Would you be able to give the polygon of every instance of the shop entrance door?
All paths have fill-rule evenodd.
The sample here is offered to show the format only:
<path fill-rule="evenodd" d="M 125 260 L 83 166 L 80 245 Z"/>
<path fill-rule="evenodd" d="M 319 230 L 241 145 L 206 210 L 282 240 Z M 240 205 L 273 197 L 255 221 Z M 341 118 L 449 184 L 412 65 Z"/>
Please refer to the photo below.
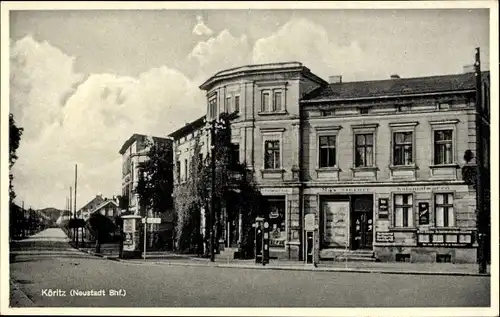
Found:
<path fill-rule="evenodd" d="M 351 225 L 352 223 L 351 234 L 352 243 L 351 245 L 353 250 L 364 249 L 372 249 L 373 239 L 373 195 L 360 195 L 358 196 L 352 196 L 352 200 Z"/>

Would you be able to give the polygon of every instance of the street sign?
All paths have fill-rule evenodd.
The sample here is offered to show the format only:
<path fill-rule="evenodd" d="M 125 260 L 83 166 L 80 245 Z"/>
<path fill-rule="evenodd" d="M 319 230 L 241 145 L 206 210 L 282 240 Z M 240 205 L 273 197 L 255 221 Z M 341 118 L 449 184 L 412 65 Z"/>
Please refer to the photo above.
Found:
<path fill-rule="evenodd" d="M 147 219 L 147 223 L 150 224 L 160 224 L 161 222 L 161 218 L 142 218 L 142 223 L 145 223 L 145 219 Z"/>

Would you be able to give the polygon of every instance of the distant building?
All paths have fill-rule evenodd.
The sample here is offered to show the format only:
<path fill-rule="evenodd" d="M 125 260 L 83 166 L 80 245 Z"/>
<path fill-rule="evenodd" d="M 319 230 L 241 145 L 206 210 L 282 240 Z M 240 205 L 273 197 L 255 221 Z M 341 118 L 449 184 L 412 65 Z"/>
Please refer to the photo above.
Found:
<path fill-rule="evenodd" d="M 320 258 L 325 260 L 344 255 L 389 261 L 428 261 L 476 262 L 476 240 L 475 190 L 462 179 L 461 167 L 476 161 L 464 161 L 464 154 L 468 149 L 475 155 L 475 76 L 467 69 L 463 74 L 410 78 L 395 75 L 383 80 L 358 82 L 343 82 L 341 76 L 331 76 L 328 82 L 311 73 L 308 68 L 297 62 L 245 66 L 218 72 L 200 86 L 207 96 L 206 115 L 170 134 L 174 139 L 175 178 L 177 183 L 183 182 L 189 173 L 189 162 L 195 134 L 202 135 L 202 155 L 206 155 L 210 141 L 205 128 L 210 121 L 218 119 L 221 113 L 238 114 L 231 124 L 233 142 L 240 158 L 253 172 L 261 192 L 268 200 L 267 218 L 271 225 L 271 256 L 303 261 L 305 252 L 305 215 L 313 213 L 317 226 L 315 248 L 320 250 Z M 228 247 L 238 243 L 242 223 L 223 214 L 221 218 L 224 228 L 221 236 Z M 483 102 L 484 120 L 489 121 L 489 72 L 483 72 Z M 485 147 L 486 165 L 489 166 L 489 148 Z"/>
<path fill-rule="evenodd" d="M 87 221 L 90 216 L 90 214 L 94 212 L 96 207 L 97 207 L 106 201 L 107 200 L 101 196 L 103 195 L 99 194 L 91 200 L 76 212 L 77 218 L 85 219 L 83 220 Z"/>

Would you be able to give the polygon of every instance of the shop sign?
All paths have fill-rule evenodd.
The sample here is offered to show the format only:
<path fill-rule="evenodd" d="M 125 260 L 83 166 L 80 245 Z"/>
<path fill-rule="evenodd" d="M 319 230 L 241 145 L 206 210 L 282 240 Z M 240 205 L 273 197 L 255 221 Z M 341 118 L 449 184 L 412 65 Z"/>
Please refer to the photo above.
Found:
<path fill-rule="evenodd" d="M 325 187 L 320 189 L 321 192 L 330 193 L 353 193 L 366 192 L 370 192 L 374 189 L 373 188 L 361 187 Z"/>
<path fill-rule="evenodd" d="M 392 232 L 376 232 L 376 241 L 379 242 L 394 242 L 394 233 Z"/>
<path fill-rule="evenodd" d="M 291 194 L 291 188 L 283 188 L 277 187 L 279 188 L 261 188 L 260 190 L 262 195 L 282 195 Z"/>
<path fill-rule="evenodd" d="M 382 219 L 387 219 L 389 215 L 388 213 L 388 209 L 389 199 L 387 198 L 379 198 L 378 205 L 379 210 L 378 215 L 379 218 Z"/>
<path fill-rule="evenodd" d="M 450 186 L 406 186 L 404 187 L 397 187 L 396 186 L 395 191 L 402 192 L 423 192 L 442 191 L 451 190 Z"/>
<path fill-rule="evenodd" d="M 424 247 L 469 247 L 471 246 L 470 242 L 469 244 L 465 243 L 451 243 L 445 242 L 441 243 L 437 242 L 419 242 L 418 245 Z"/>
<path fill-rule="evenodd" d="M 420 202 L 418 203 L 419 219 L 419 224 L 422 225 L 428 225 L 429 223 L 429 203 L 427 202 Z"/>

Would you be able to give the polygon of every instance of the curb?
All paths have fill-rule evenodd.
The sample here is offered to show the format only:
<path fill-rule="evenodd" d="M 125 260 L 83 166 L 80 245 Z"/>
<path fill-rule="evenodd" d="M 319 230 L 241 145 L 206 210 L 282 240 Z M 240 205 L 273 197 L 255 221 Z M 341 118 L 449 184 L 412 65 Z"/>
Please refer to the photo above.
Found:
<path fill-rule="evenodd" d="M 138 265 L 151 264 L 184 267 L 188 266 L 195 267 L 213 267 L 222 268 L 243 269 L 266 270 L 300 271 L 323 272 L 363 273 L 391 274 L 396 275 L 416 275 L 447 276 L 473 276 L 490 277 L 489 273 L 485 274 L 462 272 L 436 272 L 414 271 L 400 271 L 377 269 L 347 268 L 312 267 L 302 266 L 262 266 L 230 264 L 219 263 L 211 264 L 192 263 L 186 262 L 181 263 L 169 262 L 145 262 L 125 260 L 116 258 L 112 260 L 125 263 Z"/>
<path fill-rule="evenodd" d="M 78 248 L 79 251 L 98 257 L 112 261 L 138 265 L 150 264 L 163 265 L 182 267 L 190 266 L 193 267 L 213 267 L 222 268 L 243 269 L 266 270 L 300 271 L 321 272 L 357 273 L 371 273 L 382 274 L 405 275 L 418 275 L 441 276 L 464 276 L 491 277 L 490 273 L 485 274 L 465 272 L 449 272 L 439 271 L 435 272 L 415 271 L 401 271 L 382 269 L 345 268 L 324 267 L 304 266 L 263 266 L 243 264 L 232 264 L 216 263 L 212 264 L 197 263 L 184 262 L 180 263 L 172 262 L 151 261 L 149 262 L 133 261 L 119 258 L 115 256 L 109 256 L 95 253 L 91 251 Z"/>

